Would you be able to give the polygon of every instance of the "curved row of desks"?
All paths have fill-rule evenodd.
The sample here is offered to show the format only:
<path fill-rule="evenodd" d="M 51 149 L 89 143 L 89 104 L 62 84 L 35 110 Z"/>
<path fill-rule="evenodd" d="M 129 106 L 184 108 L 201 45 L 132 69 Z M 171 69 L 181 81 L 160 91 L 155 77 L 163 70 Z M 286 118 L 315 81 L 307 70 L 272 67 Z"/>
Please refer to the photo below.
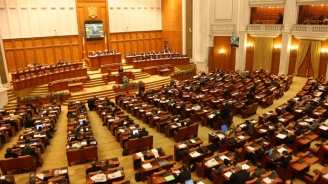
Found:
<path fill-rule="evenodd" d="M 134 61 L 133 64 L 133 68 L 136 69 L 137 69 L 149 66 L 153 66 L 169 64 L 178 65 L 182 65 L 189 64 L 190 62 L 190 58 L 185 57 L 183 58 L 167 58 L 155 60 L 148 60 Z"/>

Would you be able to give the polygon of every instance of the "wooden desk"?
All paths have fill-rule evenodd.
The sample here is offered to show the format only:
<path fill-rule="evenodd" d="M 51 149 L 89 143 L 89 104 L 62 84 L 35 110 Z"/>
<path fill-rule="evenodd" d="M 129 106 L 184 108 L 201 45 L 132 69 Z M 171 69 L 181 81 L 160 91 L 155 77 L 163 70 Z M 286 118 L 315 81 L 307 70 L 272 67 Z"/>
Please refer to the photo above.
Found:
<path fill-rule="evenodd" d="M 64 176 L 67 180 L 68 183 L 70 183 L 68 171 L 68 167 L 63 167 L 61 168 L 56 168 L 48 170 L 39 171 L 38 170 L 36 174 L 39 175 L 43 175 L 44 180 L 47 180 L 51 178 L 52 177 L 54 177 L 54 172 L 55 170 L 59 170 L 59 176 Z M 41 181 L 40 183 L 42 183 Z"/>
<path fill-rule="evenodd" d="M 200 146 L 203 142 L 202 140 L 197 137 L 192 139 L 196 141 L 197 142 L 193 143 L 190 140 L 184 141 L 177 143 L 174 144 L 174 158 L 177 158 L 177 152 L 180 150 L 187 148 L 192 148 Z M 183 146 L 184 145 L 186 146 Z"/>
<path fill-rule="evenodd" d="M 150 66 L 162 65 L 166 64 L 181 65 L 189 64 L 190 62 L 190 58 L 174 58 L 176 59 L 164 58 L 166 59 L 152 60 L 147 60 L 137 61 L 133 61 L 133 68 L 135 68 L 136 69 L 145 67 Z"/>
<path fill-rule="evenodd" d="M 153 166 L 150 168 L 145 169 L 142 165 L 139 170 L 141 176 L 141 180 L 144 181 L 146 177 L 152 175 L 154 171 L 155 172 L 158 171 L 160 168 L 167 169 L 171 168 L 174 164 L 175 166 L 176 161 L 174 160 L 172 155 L 166 155 L 168 156 L 159 157 L 157 160 L 153 159 L 147 162 L 149 163 Z M 158 162 L 163 161 L 166 160 L 167 162 L 167 164 L 162 166 L 160 166 Z"/>
<path fill-rule="evenodd" d="M 122 63 L 121 58 L 121 54 L 119 53 L 117 54 L 110 54 L 99 56 L 89 56 L 89 68 L 91 71 L 98 70 L 100 67 L 102 65 L 116 63 Z"/>
<path fill-rule="evenodd" d="M 109 164 L 112 164 L 116 166 L 114 167 L 118 167 L 120 163 L 118 159 L 119 158 L 113 158 L 109 159 L 105 159 L 109 161 Z M 101 161 L 96 161 L 96 165 L 102 167 L 105 165 L 105 160 Z M 85 170 L 87 170 L 87 169 L 92 167 L 91 162 L 87 163 L 85 165 Z"/>
<path fill-rule="evenodd" d="M 87 76 L 87 69 L 85 68 L 80 68 L 78 69 L 71 70 L 55 73 L 46 74 L 39 76 L 32 77 L 30 78 L 26 78 L 22 80 L 18 80 L 12 81 L 13 85 L 15 91 L 33 87 L 44 84 L 46 84 L 53 81 L 58 80 L 77 77 Z"/>
<path fill-rule="evenodd" d="M 162 65 L 160 66 L 151 66 L 145 67 L 141 69 L 141 72 L 145 72 L 151 75 L 156 75 L 160 73 L 162 71 L 158 69 L 161 67 L 166 67 L 167 69 L 165 70 L 166 74 L 169 74 L 173 72 L 174 70 L 174 65 Z M 168 75 L 164 75 L 162 76 L 166 76 Z"/>
<path fill-rule="evenodd" d="M 157 54 L 159 53 L 154 54 L 152 53 L 153 54 L 139 55 L 132 55 L 128 56 L 128 55 L 125 56 L 125 60 L 126 64 L 133 64 L 134 61 L 141 60 L 141 58 L 149 59 L 151 58 L 162 57 L 166 58 L 173 57 L 177 57 L 181 54 L 175 53 L 161 53 Z"/>
<path fill-rule="evenodd" d="M 53 92 L 58 91 L 69 89 L 69 85 L 70 83 L 68 82 L 73 81 L 80 83 L 82 83 L 82 85 L 88 80 L 89 80 L 88 76 L 83 76 L 85 77 L 79 77 L 71 79 L 65 79 L 61 80 L 53 81 L 48 84 L 48 88 L 49 92 Z"/>
<path fill-rule="evenodd" d="M 112 70 L 113 71 L 114 71 L 119 69 L 122 65 L 122 63 L 114 63 L 110 64 L 105 64 L 100 66 L 100 73 L 108 73 L 110 75 Z"/>
<path fill-rule="evenodd" d="M 151 150 L 147 150 L 145 151 L 144 151 L 137 153 L 132 154 L 132 158 L 133 162 L 134 170 L 137 170 L 138 168 L 138 164 L 141 163 L 141 157 L 138 156 L 139 153 L 142 153 L 143 155 L 147 155 L 149 159 L 154 158 L 154 154 Z M 155 148 L 157 151 L 158 149 L 159 155 L 161 155 L 165 153 L 163 149 L 161 148 Z"/>
<path fill-rule="evenodd" d="M 118 167 L 120 168 L 116 168 L 116 172 L 114 167 L 113 169 L 114 170 L 110 172 L 106 172 L 104 173 L 106 177 L 106 182 L 104 183 L 110 183 L 110 184 L 115 181 L 119 181 L 124 180 L 125 176 L 125 174 L 122 167 Z M 86 176 L 86 184 L 94 184 L 95 182 L 91 180 L 90 176 Z M 119 171 L 121 175 L 117 177 L 111 177 L 111 173 L 117 172 L 118 171 Z"/>
<path fill-rule="evenodd" d="M 18 80 L 22 74 L 23 75 L 26 76 L 27 74 L 31 75 L 33 73 L 37 76 L 41 75 L 40 74 L 40 72 L 46 73 L 46 70 L 49 70 L 52 74 L 56 70 L 60 71 L 60 67 L 61 68 L 65 69 L 63 68 L 69 67 L 71 69 L 72 66 L 75 69 L 79 68 L 79 65 L 82 69 L 83 63 L 74 63 L 70 64 L 57 66 L 54 64 L 53 64 L 50 66 L 46 67 L 44 66 L 40 69 L 36 67 L 37 68 L 29 68 L 25 70 L 17 71 L 15 71 L 11 73 L 12 77 L 12 81 Z"/>

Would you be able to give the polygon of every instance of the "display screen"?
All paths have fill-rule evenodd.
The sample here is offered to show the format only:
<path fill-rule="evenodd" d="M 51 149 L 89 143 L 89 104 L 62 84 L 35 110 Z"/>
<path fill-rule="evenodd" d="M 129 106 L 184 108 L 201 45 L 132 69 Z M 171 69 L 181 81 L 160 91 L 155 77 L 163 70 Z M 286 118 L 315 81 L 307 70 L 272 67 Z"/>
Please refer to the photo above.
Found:
<path fill-rule="evenodd" d="M 239 37 L 232 36 L 231 39 L 231 47 L 239 47 Z"/>
<path fill-rule="evenodd" d="M 104 39 L 104 34 L 103 25 L 102 21 L 85 21 L 85 28 L 86 36 L 86 40 L 100 40 Z"/>

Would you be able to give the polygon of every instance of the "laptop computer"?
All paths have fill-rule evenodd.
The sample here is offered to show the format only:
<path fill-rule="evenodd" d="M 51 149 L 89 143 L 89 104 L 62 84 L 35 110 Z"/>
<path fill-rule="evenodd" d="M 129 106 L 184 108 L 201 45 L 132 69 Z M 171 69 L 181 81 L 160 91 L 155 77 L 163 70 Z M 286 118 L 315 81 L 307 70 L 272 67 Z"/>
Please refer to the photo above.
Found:
<path fill-rule="evenodd" d="M 222 131 L 227 131 L 227 126 L 226 125 L 222 125 L 221 128 Z"/>
<path fill-rule="evenodd" d="M 43 125 L 41 123 L 40 125 L 36 125 L 36 129 L 39 130 L 43 129 Z"/>
<path fill-rule="evenodd" d="M 83 121 L 80 120 L 79 123 L 81 125 L 83 125 Z"/>
<path fill-rule="evenodd" d="M 273 152 L 272 148 L 268 150 L 270 151 L 268 152 L 269 156 L 272 156 Z"/>

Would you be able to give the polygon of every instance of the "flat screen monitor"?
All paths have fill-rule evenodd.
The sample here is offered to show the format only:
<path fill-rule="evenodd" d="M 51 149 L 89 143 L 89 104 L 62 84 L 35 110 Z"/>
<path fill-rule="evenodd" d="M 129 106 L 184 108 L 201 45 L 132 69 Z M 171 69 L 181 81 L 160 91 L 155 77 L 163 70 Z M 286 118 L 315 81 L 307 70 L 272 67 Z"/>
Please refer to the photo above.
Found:
<path fill-rule="evenodd" d="M 83 124 L 83 120 L 81 121 L 80 119 L 79 123 L 82 127 Z"/>
<path fill-rule="evenodd" d="M 232 36 L 230 42 L 231 40 L 231 47 L 239 47 L 239 37 Z"/>
<path fill-rule="evenodd" d="M 227 131 L 227 126 L 226 125 L 222 125 L 221 128 L 222 131 Z"/>
<path fill-rule="evenodd" d="M 38 130 L 42 130 L 43 129 L 43 125 L 41 124 L 37 125 L 36 126 L 37 131 Z"/>
<path fill-rule="evenodd" d="M 85 26 L 86 38 L 87 42 L 89 40 L 103 40 L 104 38 L 104 34 L 103 25 L 102 21 L 98 20 L 95 20 L 91 21 L 85 21 Z"/>
<path fill-rule="evenodd" d="M 271 148 L 268 153 L 270 157 L 273 153 L 273 149 Z"/>

